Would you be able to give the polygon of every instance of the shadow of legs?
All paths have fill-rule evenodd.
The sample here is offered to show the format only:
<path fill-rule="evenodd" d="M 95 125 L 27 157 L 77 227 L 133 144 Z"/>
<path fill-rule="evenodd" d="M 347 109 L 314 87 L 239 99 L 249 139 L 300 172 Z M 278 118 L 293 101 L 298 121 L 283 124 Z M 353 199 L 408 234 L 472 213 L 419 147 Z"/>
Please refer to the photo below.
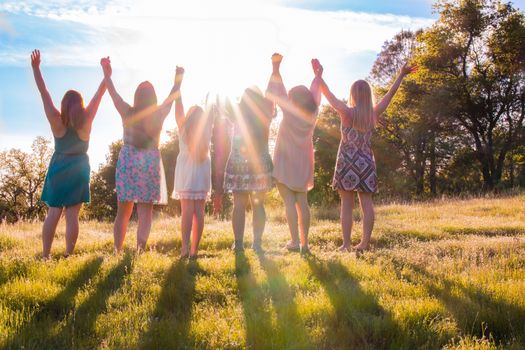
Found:
<path fill-rule="evenodd" d="M 306 259 L 313 274 L 327 294 L 335 311 L 335 316 L 327 326 L 328 337 L 327 338 L 328 344 L 324 344 L 320 347 L 335 348 L 351 348 L 355 347 L 364 348 L 395 348 L 397 344 L 403 340 L 402 331 L 389 313 L 379 304 L 376 296 L 364 291 L 359 282 L 339 261 L 323 261 L 314 256 L 310 256 Z"/>
<path fill-rule="evenodd" d="M 235 256 L 235 271 L 239 296 L 243 307 L 244 317 L 246 328 L 246 347 L 254 349 L 271 348 L 273 340 L 273 332 L 271 322 L 271 315 L 265 302 L 265 294 L 262 288 L 258 285 L 251 269 L 250 263 L 244 254 L 238 253 Z"/>
<path fill-rule="evenodd" d="M 260 265 L 267 275 L 268 285 L 271 297 L 272 303 L 277 315 L 277 321 L 278 331 L 280 334 L 279 338 L 286 342 L 282 345 L 287 348 L 312 348 L 313 346 L 309 344 L 308 334 L 304 324 L 298 313 L 293 293 L 284 276 L 280 271 L 276 263 L 262 254 L 258 254 Z"/>
<path fill-rule="evenodd" d="M 45 337 L 48 335 L 49 329 L 59 322 L 75 309 L 75 298 L 79 290 L 88 283 L 97 273 L 102 263 L 102 258 L 94 258 L 85 263 L 83 267 L 76 272 L 72 279 L 66 283 L 63 290 L 55 297 L 42 305 L 38 309 L 32 316 L 29 322 L 21 327 L 18 332 L 9 338 L 3 345 L 3 349 L 37 348 L 45 346 L 46 341 Z M 70 339 L 62 338 L 53 339 L 53 348 L 66 348 L 70 347 Z M 51 341 L 47 338 L 47 342 Z"/>
<path fill-rule="evenodd" d="M 197 274 L 202 272 L 198 262 L 185 259 L 177 259 L 167 272 L 157 304 L 152 316 L 152 320 L 146 333 L 141 336 L 138 348 L 143 349 L 169 349 L 192 348 L 192 340 L 190 337 L 191 318 L 195 292 L 195 281 Z"/>

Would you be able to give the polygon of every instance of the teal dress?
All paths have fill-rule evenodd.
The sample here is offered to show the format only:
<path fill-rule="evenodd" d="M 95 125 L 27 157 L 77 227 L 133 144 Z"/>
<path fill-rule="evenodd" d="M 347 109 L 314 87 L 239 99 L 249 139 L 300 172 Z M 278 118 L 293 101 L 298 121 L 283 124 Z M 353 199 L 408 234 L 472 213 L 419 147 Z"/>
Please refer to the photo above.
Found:
<path fill-rule="evenodd" d="M 76 131 L 72 128 L 68 128 L 65 135 L 60 138 L 55 138 L 55 150 L 48 169 L 41 198 L 44 203 L 50 207 L 66 207 L 81 203 L 89 203 L 90 199 L 90 192 L 89 188 L 90 180 L 90 167 L 87 152 L 90 142 L 81 140 Z"/>

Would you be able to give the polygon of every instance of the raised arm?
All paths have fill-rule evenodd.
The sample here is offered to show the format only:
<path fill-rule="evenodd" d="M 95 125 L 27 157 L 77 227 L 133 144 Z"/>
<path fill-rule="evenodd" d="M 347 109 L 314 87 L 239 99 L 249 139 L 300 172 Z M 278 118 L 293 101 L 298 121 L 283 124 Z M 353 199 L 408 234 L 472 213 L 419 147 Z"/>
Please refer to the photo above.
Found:
<path fill-rule="evenodd" d="M 179 131 L 183 125 L 185 117 L 184 107 L 182 101 L 180 90 L 184 74 L 184 68 L 177 66 L 176 68 L 176 72 L 174 86 L 173 88 L 175 92 L 174 94 L 175 100 L 175 117 L 176 121 Z"/>
<path fill-rule="evenodd" d="M 159 111 L 163 119 L 168 115 L 171 109 L 173 102 L 177 97 L 180 93 L 180 85 L 181 81 L 177 82 L 177 79 L 182 79 L 182 77 L 181 76 L 177 77 L 177 70 L 176 72 L 174 84 L 168 96 L 164 101 L 159 107 Z"/>
<path fill-rule="evenodd" d="M 325 97 L 331 106 L 340 114 L 345 114 L 349 112 L 349 108 L 346 103 L 340 100 L 331 92 L 323 78 L 319 76 L 319 85 L 322 93 Z M 316 61 L 314 64 L 320 66 L 316 69 L 321 69 L 322 73 L 323 68 L 319 61 L 315 59 L 311 61 Z"/>
<path fill-rule="evenodd" d="M 272 62 L 272 72 L 268 84 L 265 95 L 270 100 L 275 104 L 279 105 L 279 107 L 284 108 L 286 107 L 288 98 L 286 89 L 283 82 L 282 77 L 280 73 L 280 65 L 282 61 L 283 56 L 278 53 L 274 53 L 271 58 Z"/>
<path fill-rule="evenodd" d="M 94 119 L 103 96 L 106 91 L 106 86 L 105 79 L 103 79 L 98 88 L 96 92 L 86 109 L 86 113 L 88 122 L 91 123 Z"/>
<path fill-rule="evenodd" d="M 54 133 L 62 131 L 63 125 L 60 116 L 60 112 L 54 105 L 51 97 L 46 87 L 42 74 L 40 70 L 40 62 L 41 62 L 39 50 L 34 50 L 31 55 L 31 62 L 33 73 L 37 87 L 40 93 L 44 107 L 44 110 L 49 123 L 53 132 Z"/>
<path fill-rule="evenodd" d="M 379 103 L 374 106 L 374 110 L 377 116 L 380 116 L 385 111 L 395 95 L 403 80 L 405 76 L 417 70 L 417 66 L 411 66 L 406 63 L 402 68 L 398 76 L 393 84 L 385 96 L 383 97 Z"/>
<path fill-rule="evenodd" d="M 310 91 L 312 94 L 314 98 L 316 105 L 319 106 L 321 101 L 321 87 L 323 68 L 317 59 L 312 59 L 311 61 L 313 72 L 314 70 L 314 79 L 313 79 L 310 87 Z"/>
<path fill-rule="evenodd" d="M 101 64 L 104 74 L 104 80 L 108 91 L 113 101 L 115 107 L 123 119 L 128 116 L 131 106 L 123 100 L 121 96 L 117 92 L 111 79 L 112 71 L 111 63 L 109 57 L 101 58 Z"/>

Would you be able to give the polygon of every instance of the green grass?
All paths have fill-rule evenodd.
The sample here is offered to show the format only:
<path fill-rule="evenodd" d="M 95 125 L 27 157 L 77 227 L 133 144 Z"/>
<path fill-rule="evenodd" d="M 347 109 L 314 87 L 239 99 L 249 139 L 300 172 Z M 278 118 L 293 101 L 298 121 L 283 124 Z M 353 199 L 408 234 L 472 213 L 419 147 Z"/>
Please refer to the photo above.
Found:
<path fill-rule="evenodd" d="M 311 232 L 312 256 L 307 258 L 281 251 L 289 236 L 281 208 L 269 210 L 269 220 L 264 238 L 266 253 L 260 256 L 248 249 L 245 255 L 235 255 L 228 249 L 232 242 L 231 223 L 207 219 L 199 260 L 195 261 L 179 260 L 180 236 L 178 219 L 160 218 L 155 221 L 147 252 L 137 256 L 133 251 L 136 225 L 131 225 L 126 242 L 129 249 L 119 257 L 112 254 L 112 225 L 107 223 L 83 222 L 76 254 L 66 259 L 59 257 L 64 251 L 63 223 L 59 228 L 53 249 L 56 259 L 40 261 L 40 222 L 0 226 L 0 349 L 109 349 L 225 348 L 230 349 L 408 349 L 421 348 L 474 349 L 523 348 L 525 344 L 525 201 L 524 195 L 507 198 L 433 202 L 422 204 L 381 206 L 377 210 L 377 222 L 372 241 L 372 250 L 359 257 L 334 251 L 341 241 L 339 224 L 330 210 L 315 210 Z M 356 223 L 353 240 L 357 242 L 361 232 L 360 223 Z M 247 226 L 247 244 L 251 237 L 251 227 Z"/>

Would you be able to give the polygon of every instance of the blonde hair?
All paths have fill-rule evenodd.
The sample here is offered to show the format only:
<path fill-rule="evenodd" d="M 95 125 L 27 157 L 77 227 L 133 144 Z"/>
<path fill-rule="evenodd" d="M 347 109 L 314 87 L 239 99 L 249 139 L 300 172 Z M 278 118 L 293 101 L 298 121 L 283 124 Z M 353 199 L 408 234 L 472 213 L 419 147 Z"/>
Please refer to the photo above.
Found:
<path fill-rule="evenodd" d="M 353 109 L 352 118 L 352 127 L 362 132 L 367 132 L 373 129 L 377 123 L 377 117 L 374 111 L 374 97 L 372 93 L 372 90 L 368 82 L 364 80 L 358 80 L 353 83 L 350 89 L 349 106 Z"/>

